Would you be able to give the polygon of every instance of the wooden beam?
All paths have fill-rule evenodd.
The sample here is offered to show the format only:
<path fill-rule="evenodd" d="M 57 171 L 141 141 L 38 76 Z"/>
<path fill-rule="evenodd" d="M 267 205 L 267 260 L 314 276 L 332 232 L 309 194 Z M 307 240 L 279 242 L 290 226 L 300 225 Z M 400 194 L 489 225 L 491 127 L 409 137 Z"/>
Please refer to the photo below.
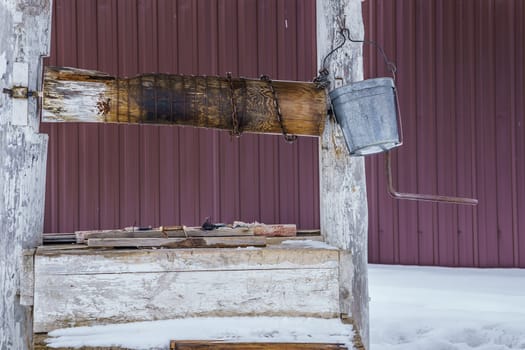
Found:
<path fill-rule="evenodd" d="M 341 313 L 350 315 L 355 321 L 360 335 L 367 349 L 369 334 L 367 261 L 368 253 L 367 247 L 368 217 L 364 157 L 350 157 L 340 126 L 330 117 L 326 122 L 320 145 L 320 185 L 321 229 L 327 243 L 340 249 L 347 253 L 341 255 L 340 297 Z M 325 56 L 341 43 L 342 39 L 338 33 L 342 26 L 347 28 L 353 39 L 364 39 L 364 33 L 361 6 L 361 0 L 317 0 L 317 34 L 318 64 L 321 68 Z M 332 54 L 326 62 L 332 89 L 337 88 L 336 83 L 343 85 L 363 79 L 362 44 L 347 41 L 343 47 Z"/>
<path fill-rule="evenodd" d="M 282 116 L 283 127 L 287 133 L 299 135 L 318 136 L 322 134 L 327 109 L 326 91 L 308 82 L 274 81 L 270 83 L 262 80 L 218 77 L 157 74 L 142 75 L 131 78 L 118 78 L 96 71 L 59 67 L 46 67 L 44 78 L 44 92 L 43 121 L 48 122 L 63 121 L 82 122 L 135 123 L 171 124 L 234 130 L 234 117 L 238 123 L 238 131 L 245 132 L 278 134 L 283 132 L 274 101 L 277 100 Z M 272 88 L 275 92 L 275 100 Z"/>

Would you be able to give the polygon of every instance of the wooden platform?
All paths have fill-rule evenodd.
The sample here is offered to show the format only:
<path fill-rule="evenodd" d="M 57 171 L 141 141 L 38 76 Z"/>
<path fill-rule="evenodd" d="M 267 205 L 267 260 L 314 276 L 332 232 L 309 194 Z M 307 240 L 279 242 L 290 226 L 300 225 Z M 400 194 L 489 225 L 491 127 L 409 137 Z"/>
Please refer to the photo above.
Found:
<path fill-rule="evenodd" d="M 34 255 L 34 333 L 46 333 L 54 329 L 90 325 L 196 317 L 261 316 L 283 316 L 328 318 L 339 317 L 339 251 L 325 247 L 313 247 L 301 243 L 270 245 L 264 248 L 178 249 L 113 249 L 62 247 L 40 247 Z"/>

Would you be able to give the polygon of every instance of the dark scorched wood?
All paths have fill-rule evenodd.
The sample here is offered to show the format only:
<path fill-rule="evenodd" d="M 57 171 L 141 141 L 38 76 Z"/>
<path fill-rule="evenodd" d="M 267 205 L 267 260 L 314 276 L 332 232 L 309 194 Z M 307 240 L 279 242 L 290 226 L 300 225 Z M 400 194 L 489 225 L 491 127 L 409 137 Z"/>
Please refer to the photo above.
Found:
<path fill-rule="evenodd" d="M 279 122 L 275 102 L 269 82 L 262 80 L 208 76 L 190 76 L 159 74 L 147 74 L 125 79 L 118 78 L 96 71 L 59 67 L 47 67 L 44 76 L 44 100 L 43 122 L 58 121 L 126 123 L 171 124 L 233 130 L 233 111 L 235 107 L 240 132 L 246 132 L 279 134 L 283 131 Z M 327 112 L 327 98 L 325 90 L 317 88 L 314 83 L 289 81 L 272 81 L 282 114 L 283 126 L 287 133 L 299 135 L 318 136 L 322 134 Z"/>

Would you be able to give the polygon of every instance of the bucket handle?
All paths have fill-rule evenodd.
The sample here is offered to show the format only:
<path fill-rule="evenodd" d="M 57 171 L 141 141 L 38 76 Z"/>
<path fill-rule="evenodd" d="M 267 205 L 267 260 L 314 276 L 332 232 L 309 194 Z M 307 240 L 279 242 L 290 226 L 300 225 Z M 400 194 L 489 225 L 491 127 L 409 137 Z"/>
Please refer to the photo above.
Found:
<path fill-rule="evenodd" d="M 390 151 L 388 151 L 385 158 L 386 160 L 387 181 L 388 185 L 387 188 L 390 195 L 395 199 L 410 200 L 426 201 L 433 202 L 454 204 L 471 205 L 477 205 L 479 200 L 472 198 L 458 197 L 437 195 L 406 193 L 399 192 L 394 189 L 393 183 L 393 179 L 391 167 L 391 156 Z"/>

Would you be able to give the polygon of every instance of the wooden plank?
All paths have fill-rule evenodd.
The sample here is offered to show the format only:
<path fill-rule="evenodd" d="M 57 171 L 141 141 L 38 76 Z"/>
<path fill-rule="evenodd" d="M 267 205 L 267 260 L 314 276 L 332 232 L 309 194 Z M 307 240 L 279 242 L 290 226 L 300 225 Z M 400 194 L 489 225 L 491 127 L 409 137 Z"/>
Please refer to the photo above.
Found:
<path fill-rule="evenodd" d="M 262 247 L 266 246 L 266 241 L 265 237 L 260 237 L 246 236 L 244 237 L 201 237 L 179 238 L 91 238 L 87 240 L 88 247 L 153 247 L 176 248 L 224 248 L 247 247 Z"/>
<path fill-rule="evenodd" d="M 326 91 L 309 82 L 273 81 L 270 85 L 267 81 L 241 78 L 205 77 L 160 74 L 148 74 L 126 79 L 120 79 L 97 71 L 60 67 L 46 67 L 44 81 L 43 121 L 50 122 L 62 121 L 78 122 L 147 123 L 188 125 L 190 126 L 233 130 L 233 111 L 236 111 L 239 131 L 278 134 L 283 132 L 282 127 L 290 134 L 317 136 L 322 134 L 327 108 Z M 278 121 L 272 89 L 277 97 L 282 117 L 283 127 Z M 206 103 L 185 103 L 197 99 Z M 169 103 L 158 103 L 158 99 Z"/>
<path fill-rule="evenodd" d="M 167 272 L 204 271 L 249 269 L 281 269 L 296 268 L 313 269 L 320 268 L 337 269 L 339 264 L 339 254 L 337 250 L 314 248 L 301 248 L 276 245 L 262 248 L 187 249 L 145 249 L 141 250 L 131 249 L 86 249 L 85 247 L 80 249 L 64 250 L 63 246 L 53 247 L 38 247 L 35 259 L 35 273 L 36 277 L 43 275 L 95 274 L 117 274 L 137 272 Z"/>
<path fill-rule="evenodd" d="M 337 268 L 327 268 L 312 269 L 294 268 L 286 269 L 173 272 L 162 272 L 102 274 L 74 274 L 62 275 L 38 273 L 35 284 L 34 332 L 46 332 L 59 328 L 110 323 L 117 323 L 191 317 L 267 316 L 312 317 L 330 318 L 339 316 L 339 307 L 338 272 Z"/>
<path fill-rule="evenodd" d="M 347 348 L 344 344 L 330 343 L 245 343 L 247 342 L 232 343 L 215 341 L 178 341 L 172 340 L 170 343 L 170 350 L 208 350 L 206 349 L 215 350 L 342 350 Z"/>
<path fill-rule="evenodd" d="M 181 227 L 172 227 L 166 228 L 160 227 L 159 229 L 147 230 L 138 230 L 134 231 L 126 230 L 108 230 L 86 231 L 79 231 L 75 232 L 76 238 L 76 242 L 80 244 L 85 243 L 87 239 L 96 238 L 170 238 L 193 237 L 218 237 L 241 236 L 254 236 L 254 230 L 249 228 L 242 227 L 238 228 L 221 227 L 213 230 L 203 230 L 198 227 Z"/>

